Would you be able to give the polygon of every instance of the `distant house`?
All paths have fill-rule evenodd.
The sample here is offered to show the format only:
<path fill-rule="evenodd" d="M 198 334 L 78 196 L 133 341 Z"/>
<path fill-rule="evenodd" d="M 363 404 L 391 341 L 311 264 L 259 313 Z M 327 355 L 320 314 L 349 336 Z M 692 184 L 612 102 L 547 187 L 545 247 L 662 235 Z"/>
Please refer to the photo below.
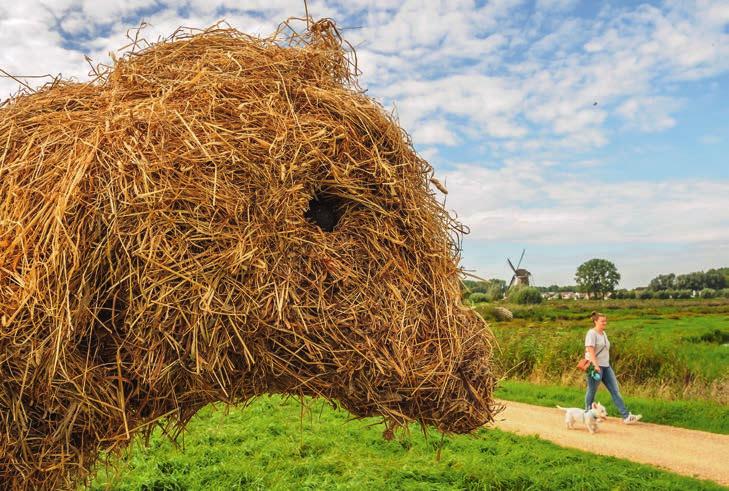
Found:
<path fill-rule="evenodd" d="M 543 298 L 547 300 L 557 300 L 561 299 L 572 300 L 585 299 L 589 298 L 587 293 L 567 291 L 561 292 L 546 292 L 542 293 Z M 609 294 L 605 296 L 609 299 Z"/>
<path fill-rule="evenodd" d="M 568 291 L 564 292 L 559 292 L 555 298 L 556 299 L 567 299 L 574 300 L 587 298 L 587 294 L 581 292 L 577 292 Z"/>

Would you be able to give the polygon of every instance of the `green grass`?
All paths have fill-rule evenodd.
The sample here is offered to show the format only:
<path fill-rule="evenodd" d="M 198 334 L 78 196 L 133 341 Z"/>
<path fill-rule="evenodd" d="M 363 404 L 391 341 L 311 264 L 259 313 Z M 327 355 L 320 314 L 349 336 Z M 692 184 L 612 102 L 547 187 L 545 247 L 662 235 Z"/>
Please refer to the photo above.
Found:
<path fill-rule="evenodd" d="M 610 318 L 615 319 L 645 318 L 651 316 L 663 317 L 675 315 L 681 317 L 702 316 L 708 313 L 719 314 L 729 314 L 729 299 L 702 299 L 668 300 L 653 299 L 649 300 L 556 300 L 543 302 L 542 304 L 529 306 L 506 304 L 517 319 L 536 321 L 571 320 L 583 322 L 589 319 L 590 312 L 594 310 L 607 314 Z M 491 305 L 500 305 L 499 301 Z"/>
<path fill-rule="evenodd" d="M 522 437 L 495 430 L 482 430 L 471 436 L 453 436 L 442 439 L 436 434 L 425 437 L 414 427 L 409 435 L 399 434 L 392 442 L 382 439 L 383 426 L 374 419 L 348 421 L 348 413 L 334 409 L 320 401 L 308 401 L 309 408 L 302 419 L 297 401 L 271 397 L 257 400 L 248 409 L 234 409 L 228 415 L 208 407 L 193 418 L 184 437 L 184 452 L 158 434 L 154 434 L 147 449 L 136 444 L 127 455 L 114 461 L 117 469 L 101 470 L 90 489 L 146 490 L 317 489 L 352 489 L 457 490 L 568 489 L 594 490 L 603 489 L 722 489 L 718 485 L 676 475 L 647 466 L 562 448 L 534 437 Z"/>
<path fill-rule="evenodd" d="M 652 301 L 645 305 L 633 301 L 614 301 L 623 303 L 597 302 L 578 302 L 514 308 L 515 320 L 507 322 L 491 322 L 491 327 L 500 349 L 496 352 L 496 360 L 508 377 L 546 384 L 566 383 L 575 386 L 582 384 L 582 379 L 573 366 L 584 351 L 584 337 L 591 324 L 587 316 L 591 310 L 601 310 L 607 314 L 609 322 L 607 331 L 611 341 L 611 364 L 615 369 L 621 384 L 627 387 L 638 386 L 652 387 L 673 398 L 698 398 L 711 399 L 729 405 L 729 343 L 729 313 L 729 302 Z M 475 307 L 488 316 L 488 304 Z"/>
<path fill-rule="evenodd" d="M 670 401 L 631 396 L 623 393 L 624 399 L 629 410 L 636 414 L 643 414 L 643 421 L 723 434 L 729 434 L 729 406 L 702 400 L 678 400 Z M 560 405 L 564 407 L 583 407 L 585 390 L 580 388 L 549 385 L 538 385 L 522 381 L 505 380 L 497 391 L 498 398 L 549 407 Z M 601 385 L 596 399 L 606 406 L 610 416 L 618 417 L 619 414 L 606 389 Z"/>
<path fill-rule="evenodd" d="M 539 438 L 518 436 L 496 430 L 482 430 L 471 436 L 425 437 L 415 428 L 391 441 L 382 439 L 383 425 L 374 419 L 348 421 L 348 413 L 333 409 L 320 401 L 310 401 L 302 420 L 298 402 L 277 397 L 257 399 L 248 409 L 234 409 L 228 415 L 209 407 L 194 417 L 181 441 L 183 452 L 156 431 L 147 448 L 136 444 L 125 455 L 112 459 L 115 467 L 101 470 L 90 489 L 146 490 L 219 489 L 496 489 L 722 489 L 718 485 L 679 476 L 643 465 L 558 447 Z M 515 380 L 504 380 L 497 397 L 546 406 L 582 406 L 585 382 L 573 366 L 583 350 L 584 333 L 590 326 L 587 316 L 592 309 L 608 313 L 608 331 L 613 345 L 611 358 L 629 408 L 649 422 L 729 434 L 729 415 L 727 385 L 729 369 L 729 300 L 701 301 L 626 300 L 599 302 L 548 302 L 534 307 L 514 306 L 514 321 L 490 323 L 500 346 L 496 360 Z M 613 416 L 618 414 L 603 387 L 597 396 Z"/>

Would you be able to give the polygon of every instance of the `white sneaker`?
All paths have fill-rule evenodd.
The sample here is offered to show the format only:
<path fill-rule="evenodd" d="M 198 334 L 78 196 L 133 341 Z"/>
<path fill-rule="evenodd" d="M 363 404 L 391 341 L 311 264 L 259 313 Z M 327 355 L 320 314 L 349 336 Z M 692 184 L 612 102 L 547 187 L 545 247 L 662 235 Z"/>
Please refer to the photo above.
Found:
<path fill-rule="evenodd" d="M 639 421 L 642 417 L 642 415 L 635 415 L 631 413 L 629 413 L 628 417 L 624 418 L 623 421 L 624 424 L 633 424 Z"/>

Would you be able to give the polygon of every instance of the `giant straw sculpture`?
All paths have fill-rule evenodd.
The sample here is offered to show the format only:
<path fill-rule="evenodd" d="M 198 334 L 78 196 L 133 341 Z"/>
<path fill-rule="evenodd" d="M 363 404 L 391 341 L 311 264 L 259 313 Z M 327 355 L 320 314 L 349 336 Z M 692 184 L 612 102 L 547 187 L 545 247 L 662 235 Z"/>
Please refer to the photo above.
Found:
<path fill-rule="evenodd" d="M 490 334 L 478 316 L 460 304 L 458 243 L 462 228 L 439 204 L 430 188 L 431 166 L 416 154 L 407 135 L 385 111 L 357 87 L 352 59 L 332 22 L 323 19 L 299 35 L 285 26 L 265 40 L 219 26 L 197 33 L 179 32 L 165 41 L 128 53 L 87 83 L 57 81 L 34 93 L 19 94 L 0 106 L 0 487 L 10 489 L 71 487 L 87 476 L 100 452 L 123 448 L 135 434 L 148 434 L 157 423 L 179 431 L 201 407 L 216 401 L 237 405 L 263 393 L 321 396 L 359 416 L 381 415 L 394 427 L 414 420 L 446 432 L 466 433 L 494 419 Z"/>

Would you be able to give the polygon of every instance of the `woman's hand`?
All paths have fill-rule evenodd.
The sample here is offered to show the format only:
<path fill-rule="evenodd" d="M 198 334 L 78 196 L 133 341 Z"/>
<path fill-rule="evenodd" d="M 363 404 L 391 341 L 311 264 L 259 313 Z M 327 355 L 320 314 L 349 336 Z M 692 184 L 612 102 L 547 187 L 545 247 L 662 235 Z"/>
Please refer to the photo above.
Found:
<path fill-rule="evenodd" d="M 591 361 L 597 372 L 600 374 L 601 370 L 598 363 L 594 346 L 586 346 L 588 355 L 588 357 Z"/>

